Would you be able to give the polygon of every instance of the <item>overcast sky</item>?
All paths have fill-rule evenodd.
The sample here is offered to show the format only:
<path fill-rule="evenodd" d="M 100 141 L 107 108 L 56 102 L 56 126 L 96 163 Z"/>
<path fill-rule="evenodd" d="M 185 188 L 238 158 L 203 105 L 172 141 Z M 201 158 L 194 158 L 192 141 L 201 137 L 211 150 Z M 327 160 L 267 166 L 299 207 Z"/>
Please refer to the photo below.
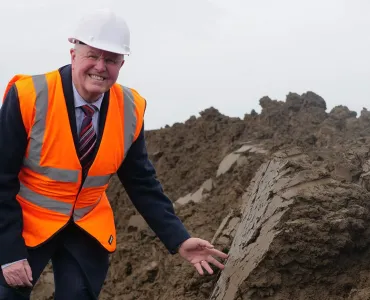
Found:
<path fill-rule="evenodd" d="M 112 0 L 102 1 L 88 0 L 18 0 L 0 2 L 1 47 L 0 66 L 0 90 L 1 96 L 9 79 L 16 73 L 36 74 L 52 70 L 70 62 L 68 36 L 74 30 L 74 26 L 85 10 L 109 6 L 125 17 L 131 30 L 132 52 L 121 71 L 119 82 L 135 89 L 147 99 L 146 128 L 152 129 L 182 121 L 213 105 L 223 114 L 240 117 L 254 109 L 260 111 L 258 100 L 265 95 L 273 99 L 285 100 L 285 96 L 290 92 L 303 93 L 310 90 L 319 94 L 325 99 L 329 110 L 336 105 L 345 105 L 359 113 L 363 107 L 370 108 L 370 0 L 254 0 Z"/>

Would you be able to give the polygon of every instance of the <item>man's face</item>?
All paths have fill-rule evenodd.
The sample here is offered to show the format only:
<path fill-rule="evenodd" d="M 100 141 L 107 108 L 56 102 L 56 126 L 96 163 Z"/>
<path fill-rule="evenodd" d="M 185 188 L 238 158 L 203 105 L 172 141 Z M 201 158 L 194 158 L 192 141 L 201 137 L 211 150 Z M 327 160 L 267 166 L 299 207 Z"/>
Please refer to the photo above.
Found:
<path fill-rule="evenodd" d="M 86 101 L 93 102 L 97 100 L 101 94 L 109 90 L 116 81 L 120 70 L 124 62 L 122 55 L 101 50 L 85 45 L 78 45 L 76 49 L 71 49 L 71 60 L 73 81 L 79 93 Z"/>

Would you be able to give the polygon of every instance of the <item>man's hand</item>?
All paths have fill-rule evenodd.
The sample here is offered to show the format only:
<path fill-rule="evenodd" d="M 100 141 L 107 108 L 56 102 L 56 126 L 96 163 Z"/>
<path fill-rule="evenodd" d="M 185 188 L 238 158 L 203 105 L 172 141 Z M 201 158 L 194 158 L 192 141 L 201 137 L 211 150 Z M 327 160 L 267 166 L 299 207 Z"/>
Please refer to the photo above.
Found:
<path fill-rule="evenodd" d="M 224 269 L 224 265 L 214 258 L 213 256 L 217 256 L 224 259 L 228 258 L 228 255 L 218 250 L 214 249 L 213 245 L 211 245 L 208 241 L 197 238 L 190 238 L 183 242 L 178 251 L 181 256 L 188 261 L 193 264 L 196 269 L 200 275 L 204 274 L 202 267 L 206 269 L 209 274 L 213 274 L 213 270 L 211 268 L 208 263 L 210 263 L 221 269 Z"/>
<path fill-rule="evenodd" d="M 27 260 L 22 260 L 10 265 L 6 267 L 2 270 L 4 277 L 8 285 L 12 287 L 32 287 L 32 272 L 29 264 Z"/>

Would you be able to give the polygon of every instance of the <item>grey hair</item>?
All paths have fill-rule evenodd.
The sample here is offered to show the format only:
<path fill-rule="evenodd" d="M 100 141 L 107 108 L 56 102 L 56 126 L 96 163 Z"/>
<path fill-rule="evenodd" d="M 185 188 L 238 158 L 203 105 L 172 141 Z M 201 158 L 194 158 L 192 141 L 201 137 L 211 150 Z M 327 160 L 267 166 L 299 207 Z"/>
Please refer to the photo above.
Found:
<path fill-rule="evenodd" d="M 74 49 L 77 51 L 83 47 L 81 46 L 85 46 L 84 45 L 79 43 L 75 43 L 74 45 Z"/>
<path fill-rule="evenodd" d="M 77 42 L 77 43 L 74 44 L 74 50 L 77 52 L 78 51 L 82 48 L 87 46 L 86 44 L 82 44 Z M 118 54 L 119 58 L 123 61 L 125 60 L 125 55 L 123 54 Z"/>

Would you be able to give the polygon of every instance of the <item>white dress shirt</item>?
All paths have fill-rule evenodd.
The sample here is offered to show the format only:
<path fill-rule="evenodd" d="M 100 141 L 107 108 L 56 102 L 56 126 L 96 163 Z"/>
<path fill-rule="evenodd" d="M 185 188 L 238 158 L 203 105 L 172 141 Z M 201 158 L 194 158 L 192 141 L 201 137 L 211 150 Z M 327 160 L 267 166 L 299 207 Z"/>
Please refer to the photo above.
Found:
<path fill-rule="evenodd" d="M 79 135 L 82 123 L 85 116 L 84 112 L 78 107 L 88 104 L 92 104 L 98 108 L 98 111 L 94 113 L 93 117 L 92 118 L 93 125 L 96 132 L 97 137 L 99 133 L 98 130 L 98 126 L 99 114 L 101 105 L 104 95 L 104 94 L 101 95 L 96 102 L 92 103 L 88 103 L 81 97 L 74 85 L 72 83 L 73 87 L 74 100 L 75 108 L 76 121 L 77 129 L 77 134 Z"/>

